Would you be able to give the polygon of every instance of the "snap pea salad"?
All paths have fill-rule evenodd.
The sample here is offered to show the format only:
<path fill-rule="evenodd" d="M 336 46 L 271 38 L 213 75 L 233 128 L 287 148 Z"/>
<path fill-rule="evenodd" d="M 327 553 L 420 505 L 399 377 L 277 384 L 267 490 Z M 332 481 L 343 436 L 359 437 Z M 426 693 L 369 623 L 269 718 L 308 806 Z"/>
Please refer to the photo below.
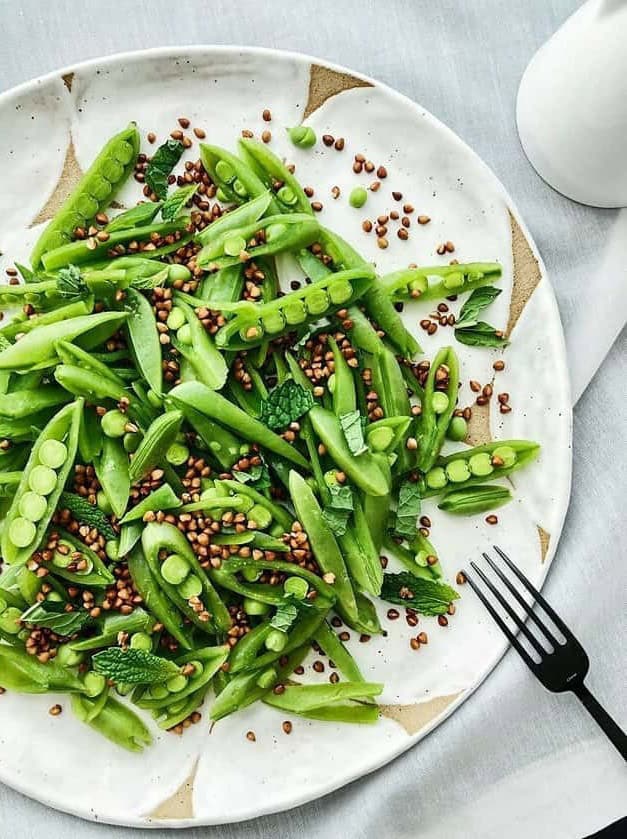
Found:
<path fill-rule="evenodd" d="M 445 616 L 459 593 L 447 583 L 427 528 L 419 525 L 421 499 L 438 495 L 444 513 L 471 515 L 494 509 L 512 498 L 507 484 L 492 483 L 533 461 L 540 447 L 530 441 L 504 440 L 472 448 L 463 443 L 468 429 L 458 402 L 459 364 L 452 346 L 427 360 L 398 312 L 401 301 L 420 312 L 421 298 L 430 302 L 490 287 L 502 274 L 495 262 L 412 268 L 381 277 L 347 242 L 319 223 L 294 172 L 254 137 L 240 140 L 238 154 L 201 143 L 201 159 L 170 187 L 184 145 L 171 138 L 149 158 L 139 154 L 139 129 L 133 124 L 109 141 L 33 247 L 30 263 L 0 288 L 0 305 L 9 315 L 0 326 L 0 684 L 5 691 L 65 694 L 77 718 L 122 747 L 139 752 L 152 742 L 151 726 L 179 732 L 201 718 L 198 710 L 210 693 L 209 716 L 216 721 L 259 700 L 287 714 L 318 720 L 374 723 L 382 684 L 367 682 L 344 642 L 348 627 L 365 639 L 382 632 L 375 601 L 406 606 L 409 614 Z M 133 171 L 149 199 L 110 218 L 105 211 Z M 328 657 L 332 672 L 329 681 L 303 684 L 298 679 L 311 646 Z M 299 265 L 300 278 L 283 294 L 277 275 L 277 256 Z M 446 439 L 458 442 L 452 454 L 442 454 Z M 387 556 L 403 571 L 387 570 Z"/>

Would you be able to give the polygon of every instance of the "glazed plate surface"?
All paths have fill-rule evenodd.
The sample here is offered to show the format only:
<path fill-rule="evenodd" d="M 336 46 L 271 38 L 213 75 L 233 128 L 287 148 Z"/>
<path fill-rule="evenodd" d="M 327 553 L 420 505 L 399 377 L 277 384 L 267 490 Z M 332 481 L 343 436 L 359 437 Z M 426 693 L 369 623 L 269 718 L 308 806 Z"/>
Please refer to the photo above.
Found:
<path fill-rule="evenodd" d="M 501 415 L 496 400 L 472 413 L 471 443 L 508 438 L 533 438 L 543 445 L 538 462 L 512 477 L 516 500 L 498 511 L 499 525 L 491 528 L 482 517 L 458 518 L 440 512 L 432 501 L 424 504 L 447 579 L 496 541 L 511 552 L 535 585 L 541 586 L 559 538 L 569 498 L 571 459 L 571 412 L 563 336 L 554 296 L 537 251 L 511 200 L 494 175 L 462 141 L 421 107 L 381 84 L 344 69 L 302 55 L 236 47 L 186 47 L 154 50 L 91 61 L 33 81 L 0 96 L 0 161 L 4 178 L 0 199 L 0 269 L 27 259 L 31 244 L 107 138 L 134 119 L 141 129 L 143 151 L 150 153 L 145 134 L 153 130 L 162 143 L 183 115 L 206 132 L 207 141 L 233 149 L 241 130 L 272 130 L 271 149 L 295 163 L 301 183 L 313 186 L 324 207 L 319 220 L 347 239 L 384 273 L 409 264 L 447 264 L 453 256 L 435 254 L 438 243 L 452 241 L 458 261 L 498 261 L 503 264 L 502 294 L 490 310 L 490 322 L 511 334 L 511 345 L 500 351 L 455 345 L 461 364 L 460 406 L 474 405 L 469 379 L 487 383 L 494 379 L 493 362 L 502 356 L 507 368 L 496 375 L 495 390 L 509 392 L 513 412 Z M 139 755 L 127 753 L 74 719 L 65 697 L 4 694 L 0 699 L 0 781 L 46 804 L 90 819 L 140 827 L 205 825 L 237 821 L 292 807 L 323 795 L 385 764 L 425 736 L 463 702 L 489 673 L 506 649 L 503 637 L 466 586 L 449 627 L 441 629 L 434 618 L 420 619 L 430 643 L 417 653 L 410 650 L 409 638 L 416 633 L 403 620 L 387 621 L 385 604 L 377 604 L 387 635 L 362 644 L 354 632 L 348 645 L 369 681 L 385 682 L 381 720 L 375 726 L 354 726 L 293 719 L 292 735 L 282 733 L 283 713 L 259 703 L 209 728 L 206 715 L 180 738 L 153 727 L 155 745 Z M 391 235 L 389 249 L 378 249 L 375 235 L 362 232 L 361 221 L 400 208 L 392 189 L 415 207 L 408 242 Z M 389 173 L 361 211 L 349 207 L 348 195 L 353 186 L 370 184 L 376 174 L 353 174 L 352 159 L 359 151 Z M 319 144 L 307 152 L 291 146 L 284 129 L 303 122 L 322 134 L 346 138 L 343 152 Z M 408 303 L 403 316 L 429 356 L 454 337 L 450 328 L 428 337 L 418 324 L 434 307 Z M 141 197 L 138 185 L 132 180 L 116 199 L 130 207 Z M 311 670 L 312 656 L 306 666 L 307 682 L 329 677 Z M 56 718 L 46 712 L 57 700 L 68 708 Z M 432 220 L 422 227 L 413 221 L 419 213 Z M 270 124 L 261 120 L 264 107 L 273 112 Z M 338 185 L 342 195 L 334 201 L 330 188 Z M 255 744 L 246 739 L 248 729 L 256 733 Z M 197 158 L 196 146 L 183 159 Z"/>

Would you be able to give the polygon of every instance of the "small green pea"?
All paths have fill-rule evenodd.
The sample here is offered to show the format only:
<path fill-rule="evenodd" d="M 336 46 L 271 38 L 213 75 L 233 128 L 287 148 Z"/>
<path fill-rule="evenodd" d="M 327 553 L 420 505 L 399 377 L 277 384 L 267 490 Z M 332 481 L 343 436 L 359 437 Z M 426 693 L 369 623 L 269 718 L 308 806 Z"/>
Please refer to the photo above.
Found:
<path fill-rule="evenodd" d="M 166 582 L 176 586 L 183 582 L 190 572 L 189 564 L 185 558 L 177 554 L 172 554 L 165 559 L 161 566 L 161 574 Z"/>
<path fill-rule="evenodd" d="M 305 321 L 307 316 L 304 304 L 301 300 L 295 300 L 290 303 L 285 305 L 283 309 L 283 314 L 288 325 L 297 325 Z"/>
<path fill-rule="evenodd" d="M 186 322 L 185 312 L 179 307 L 174 306 L 169 314 L 166 322 L 169 329 L 176 331 L 182 327 Z"/>
<path fill-rule="evenodd" d="M 0 615 L 0 629 L 6 633 L 12 635 L 17 635 L 20 631 L 20 623 L 21 613 L 19 609 L 14 607 L 7 607 Z"/>
<path fill-rule="evenodd" d="M 256 568 L 250 567 L 244 567 L 241 572 L 244 579 L 248 582 L 254 582 L 260 577 L 262 572 Z M 246 605 L 245 607 L 246 611 Z"/>
<path fill-rule="evenodd" d="M 94 671 L 90 671 L 85 674 L 83 682 L 86 693 L 88 697 L 93 698 L 102 693 L 106 686 L 106 680 L 103 675 Z"/>
<path fill-rule="evenodd" d="M 261 505 L 256 504 L 247 512 L 247 517 L 250 521 L 254 521 L 256 524 L 258 529 L 264 530 L 272 523 L 272 515 L 267 509 Z"/>
<path fill-rule="evenodd" d="M 101 511 L 107 515 L 110 515 L 113 511 L 108 499 L 104 492 L 101 490 L 97 492 L 96 501 L 97 499 L 97 505 Z"/>
<path fill-rule="evenodd" d="M 245 598 L 243 602 L 243 610 L 249 615 L 253 616 L 266 614 L 270 609 L 269 605 L 260 601 L 255 600 L 251 598 Z"/>
<path fill-rule="evenodd" d="M 335 280 L 328 285 L 327 289 L 331 302 L 335 305 L 341 305 L 349 300 L 353 293 L 352 284 L 346 280 Z"/>
<path fill-rule="evenodd" d="M 66 445 L 62 442 L 54 439 L 50 439 L 42 443 L 39 452 L 39 461 L 44 465 L 54 469 L 59 469 L 65 462 L 68 455 L 68 451 Z"/>
<path fill-rule="evenodd" d="M 509 468 L 515 464 L 517 459 L 517 455 L 514 449 L 508 446 L 498 446 L 492 453 L 492 457 L 499 458 L 503 461 L 503 468 Z"/>
<path fill-rule="evenodd" d="M 286 233 L 287 229 L 285 224 L 278 223 L 274 223 L 267 226 L 265 231 L 266 235 L 266 243 L 281 237 Z"/>
<path fill-rule="evenodd" d="M 9 537 L 13 545 L 20 548 L 24 548 L 31 545 L 36 536 L 36 528 L 34 522 L 22 517 L 17 517 L 11 523 L 9 527 Z"/>
<path fill-rule="evenodd" d="M 126 432 L 126 428 L 128 423 L 128 419 L 125 414 L 118 410 L 110 410 L 103 415 L 101 421 L 101 427 L 103 432 L 107 437 L 114 438 L 123 437 Z"/>
<path fill-rule="evenodd" d="M 266 638 L 265 643 L 266 648 L 275 652 L 281 652 L 287 644 L 287 633 L 273 628 Z"/>
<path fill-rule="evenodd" d="M 217 162 L 215 168 L 215 172 L 218 178 L 225 183 L 229 183 L 235 179 L 235 171 L 225 160 L 221 160 Z"/>
<path fill-rule="evenodd" d="M 125 434 L 123 440 L 123 444 L 124 450 L 128 453 L 134 453 L 138 448 L 141 441 L 141 438 L 139 434 L 134 432 L 130 432 Z"/>
<path fill-rule="evenodd" d="M 168 269 L 168 280 L 171 282 L 184 282 L 190 279 L 191 275 L 191 271 L 186 266 L 178 264 L 171 264 Z"/>
<path fill-rule="evenodd" d="M 189 451 L 188 447 L 181 443 L 175 442 L 168 449 L 166 453 L 166 460 L 171 464 L 175 466 L 179 466 L 185 463 L 189 456 Z"/>
<path fill-rule="evenodd" d="M 179 592 L 181 596 L 188 600 L 192 597 L 196 597 L 200 595 L 202 591 L 202 583 L 199 577 L 194 574 L 189 574 L 179 586 Z"/>
<path fill-rule="evenodd" d="M 425 482 L 430 489 L 440 489 L 447 485 L 447 476 L 445 470 L 441 467 L 434 467 L 425 475 Z"/>
<path fill-rule="evenodd" d="M 242 237 L 238 236 L 235 236 L 225 239 L 223 246 L 224 254 L 235 257 L 240 255 L 241 252 L 246 250 L 246 240 Z"/>
<path fill-rule="evenodd" d="M 46 496 L 53 492 L 57 484 L 57 475 L 54 470 L 47 466 L 41 464 L 33 467 L 28 478 L 28 484 L 30 489 L 39 494 Z"/>
<path fill-rule="evenodd" d="M 188 323 L 184 323 L 177 331 L 177 339 L 182 343 L 188 345 L 192 345 L 192 338 L 191 329 Z"/>
<path fill-rule="evenodd" d="M 468 466 L 471 473 L 476 476 L 484 477 L 491 474 L 494 470 L 489 453 L 478 453 L 469 458 L 468 462 Z"/>
<path fill-rule="evenodd" d="M 448 408 L 450 403 L 449 397 L 443 391 L 437 391 L 433 393 L 431 401 L 432 409 L 437 414 L 441 414 L 445 412 Z"/>
<path fill-rule="evenodd" d="M 267 689 L 271 687 L 276 680 L 277 676 L 276 670 L 273 668 L 269 668 L 260 674 L 256 681 L 257 686 L 263 689 Z"/>
<path fill-rule="evenodd" d="M 304 302 L 308 311 L 312 315 L 321 315 L 328 310 L 330 303 L 330 299 L 326 291 L 322 289 L 311 289 L 305 298 Z"/>
<path fill-rule="evenodd" d="M 359 186 L 354 188 L 351 192 L 349 196 L 349 202 L 351 206 L 355 208 L 359 208 L 363 207 L 367 200 L 368 196 L 367 190 L 363 186 Z"/>
<path fill-rule="evenodd" d="M 166 683 L 166 686 L 169 692 L 173 693 L 177 693 L 184 690 L 188 682 L 187 678 L 184 675 L 181 674 L 171 677 Z"/>
<path fill-rule="evenodd" d="M 130 647 L 134 649 L 140 649 L 148 652 L 152 650 L 152 639 L 146 632 L 136 632 L 131 635 L 129 643 Z"/>
<path fill-rule="evenodd" d="M 288 206 L 293 206 L 297 201 L 297 196 L 291 188 L 287 186 L 283 186 L 276 194 L 276 197 L 284 204 Z"/>
<path fill-rule="evenodd" d="M 285 328 L 286 323 L 284 318 L 280 311 L 272 311 L 267 314 L 264 314 L 262 320 L 263 326 L 268 333 L 273 334 L 277 334 L 283 331 Z"/>
<path fill-rule="evenodd" d="M 374 451 L 383 451 L 387 449 L 394 439 L 394 433 L 392 429 L 384 426 L 376 429 L 368 435 L 368 446 Z"/>
<path fill-rule="evenodd" d="M 165 685 L 152 685 L 149 692 L 151 697 L 155 699 L 160 700 L 167 698 L 169 695 L 169 691 Z"/>
<path fill-rule="evenodd" d="M 238 197 L 244 198 L 248 198 L 248 192 L 246 188 L 242 182 L 237 178 L 236 178 L 232 184 L 232 188 Z"/>
<path fill-rule="evenodd" d="M 113 561 L 117 561 L 119 557 L 119 544 L 117 540 L 108 540 L 105 545 L 105 552 L 107 557 Z"/>
<path fill-rule="evenodd" d="M 458 442 L 463 441 L 466 439 L 468 431 L 468 426 L 466 420 L 460 416 L 454 416 L 451 420 L 447 429 L 446 436 L 451 440 Z"/>
<path fill-rule="evenodd" d="M 448 290 L 459 289 L 464 285 L 464 275 L 460 272 L 454 272 L 443 278 L 443 283 L 444 287 Z"/>
<path fill-rule="evenodd" d="M 309 126 L 301 125 L 286 129 L 291 142 L 296 146 L 303 149 L 310 148 L 315 145 L 317 139 L 315 131 Z"/>
<path fill-rule="evenodd" d="M 45 515 L 47 507 L 47 502 L 45 497 L 37 493 L 30 491 L 26 491 L 20 500 L 18 509 L 21 516 L 34 522 L 40 521 Z"/>
<path fill-rule="evenodd" d="M 307 582 L 301 577 L 292 576 L 286 579 L 283 586 L 285 594 L 294 596 L 296 599 L 303 600 L 307 595 L 309 587 Z"/>
<path fill-rule="evenodd" d="M 429 555 L 428 551 L 421 549 L 415 555 L 414 560 L 418 566 L 423 567 L 428 566 L 428 561 L 427 559 Z"/>
<path fill-rule="evenodd" d="M 471 474 L 467 463 L 463 460 L 456 460 L 446 464 L 446 474 L 449 480 L 454 483 L 460 483 L 468 480 Z"/>
<path fill-rule="evenodd" d="M 84 654 L 80 652 L 73 650 L 70 644 L 64 644 L 59 646 L 57 650 L 56 662 L 64 666 L 71 667 L 78 665 L 84 659 Z"/>

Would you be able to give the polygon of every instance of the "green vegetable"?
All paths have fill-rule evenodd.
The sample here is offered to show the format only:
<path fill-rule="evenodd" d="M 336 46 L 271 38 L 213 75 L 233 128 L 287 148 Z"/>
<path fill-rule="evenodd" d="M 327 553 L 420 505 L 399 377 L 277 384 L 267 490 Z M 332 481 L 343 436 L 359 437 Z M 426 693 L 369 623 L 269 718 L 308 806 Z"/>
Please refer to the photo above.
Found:
<path fill-rule="evenodd" d="M 304 149 L 310 148 L 315 145 L 317 140 L 315 132 L 310 126 L 299 125 L 291 128 L 287 128 L 286 130 L 291 141 L 295 146 Z"/>
<path fill-rule="evenodd" d="M 384 574 L 381 598 L 390 603 L 413 608 L 420 613 L 429 616 L 445 614 L 450 603 L 454 600 L 459 598 L 459 594 L 451 587 L 442 583 L 418 577 L 411 573 L 403 572 L 396 574 Z"/>
<path fill-rule="evenodd" d="M 461 515 L 472 515 L 485 512 L 502 506 L 512 500 L 512 495 L 509 488 L 496 485 L 479 485 L 466 489 L 452 490 L 446 494 L 438 505 L 438 508 L 450 513 Z"/>
<path fill-rule="evenodd" d="M 94 527 L 108 540 L 116 539 L 117 535 L 110 523 L 106 515 L 100 510 L 98 506 L 91 504 L 81 496 L 67 492 L 63 492 L 59 498 L 59 509 L 67 509 L 78 522 Z"/>
<path fill-rule="evenodd" d="M 130 648 L 125 650 L 118 647 L 111 647 L 94 655 L 92 659 L 95 671 L 108 678 L 120 683 L 137 684 L 151 684 L 163 682 L 170 678 L 179 674 L 180 670 L 173 662 L 155 655 L 144 650 Z"/>
<path fill-rule="evenodd" d="M 368 196 L 367 190 L 363 187 L 354 187 L 349 196 L 349 202 L 351 206 L 355 208 L 359 208 L 363 207 L 367 200 Z"/>
<path fill-rule="evenodd" d="M 184 208 L 187 203 L 192 199 L 198 188 L 199 184 L 192 184 L 187 186 L 179 188 L 166 199 L 161 207 L 161 216 L 164 221 L 172 221 L 177 218 Z"/>
<path fill-rule="evenodd" d="M 159 147 L 149 162 L 145 172 L 145 182 L 154 193 L 162 200 L 166 198 L 168 186 L 168 177 L 178 162 L 184 151 L 184 146 L 180 141 L 169 139 Z"/>
<path fill-rule="evenodd" d="M 68 299 L 85 297 L 89 295 L 90 291 L 88 286 L 82 278 L 79 268 L 73 264 L 59 270 L 57 281 L 57 291 L 60 297 Z"/>
<path fill-rule="evenodd" d="M 263 400 L 259 419 L 269 428 L 273 430 L 286 428 L 292 422 L 297 420 L 313 406 L 314 400 L 310 392 L 297 383 L 292 379 L 286 379 L 283 383 L 274 388 L 268 395 L 267 399 Z"/>

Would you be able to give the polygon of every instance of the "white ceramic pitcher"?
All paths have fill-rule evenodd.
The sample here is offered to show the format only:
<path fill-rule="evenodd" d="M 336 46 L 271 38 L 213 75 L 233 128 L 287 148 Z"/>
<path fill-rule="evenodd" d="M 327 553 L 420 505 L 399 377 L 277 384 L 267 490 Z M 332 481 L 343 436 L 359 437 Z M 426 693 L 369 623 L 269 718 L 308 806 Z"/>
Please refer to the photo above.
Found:
<path fill-rule="evenodd" d="M 543 179 L 559 192 L 579 202 L 600 207 L 627 207 L 627 0 L 588 0 L 551 38 L 535 55 L 524 73 L 518 93 L 517 120 L 520 139 L 528 159 Z"/>

